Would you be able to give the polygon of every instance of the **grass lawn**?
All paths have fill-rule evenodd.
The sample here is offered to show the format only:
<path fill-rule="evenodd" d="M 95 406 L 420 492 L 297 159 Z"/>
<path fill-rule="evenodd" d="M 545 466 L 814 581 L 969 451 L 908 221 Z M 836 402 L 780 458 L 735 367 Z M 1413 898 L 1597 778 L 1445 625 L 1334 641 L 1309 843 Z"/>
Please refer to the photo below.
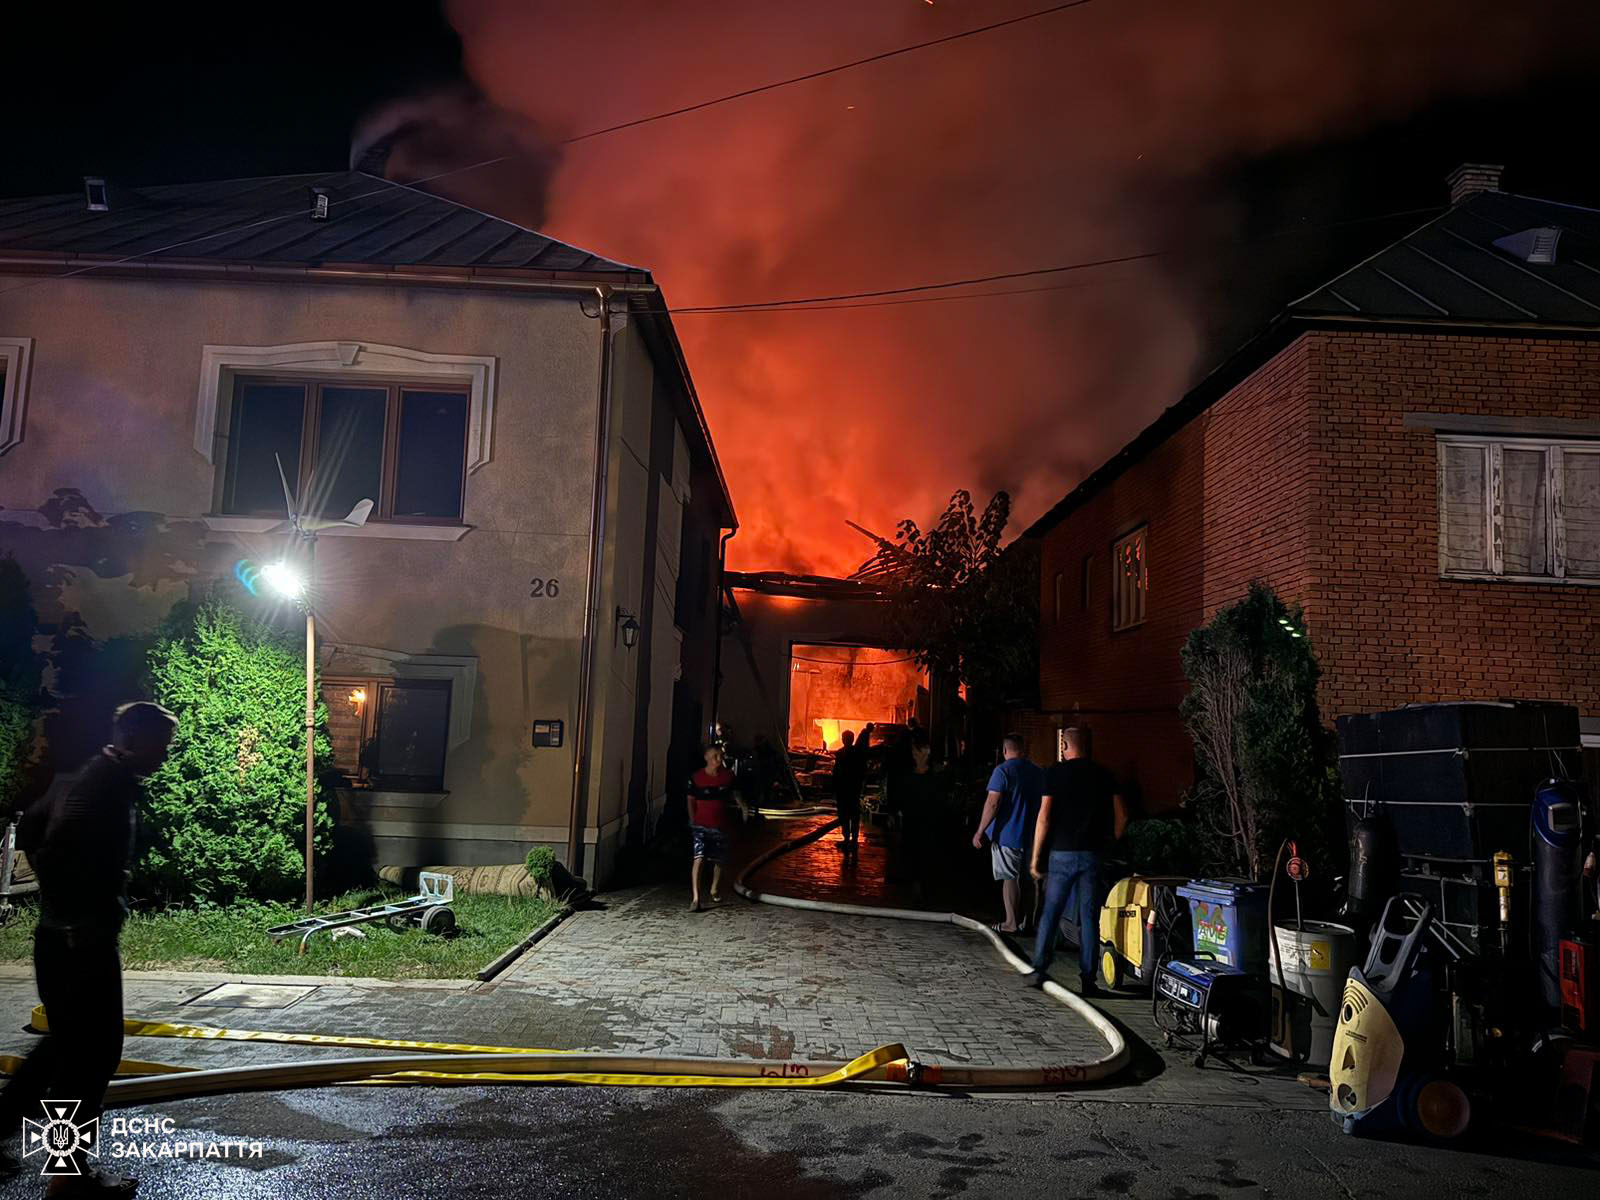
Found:
<path fill-rule="evenodd" d="M 530 897 L 457 895 L 453 903 L 457 922 L 456 934 L 445 938 L 411 927 L 395 931 L 382 922 L 357 926 L 367 936 L 334 938 L 326 932 L 315 935 L 302 956 L 297 953 L 298 937 L 275 943 L 266 936 L 266 929 L 303 916 L 301 907 L 278 904 L 241 904 L 226 908 L 178 909 L 133 913 L 121 935 L 124 969 L 219 971 L 242 974 L 324 975 L 398 979 L 469 978 L 555 913 L 558 903 Z M 36 908 L 25 902 L 0 932 L 0 960 L 30 960 Z M 403 897 L 399 890 L 371 889 L 349 892 L 319 904 L 318 911 L 332 912 Z"/>

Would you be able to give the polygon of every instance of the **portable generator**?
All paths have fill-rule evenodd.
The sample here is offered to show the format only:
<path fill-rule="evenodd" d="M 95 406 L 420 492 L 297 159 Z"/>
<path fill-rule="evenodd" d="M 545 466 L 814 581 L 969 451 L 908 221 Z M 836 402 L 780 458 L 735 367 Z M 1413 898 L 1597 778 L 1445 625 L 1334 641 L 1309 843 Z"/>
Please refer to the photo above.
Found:
<path fill-rule="evenodd" d="M 1267 1025 L 1266 996 L 1261 978 L 1241 968 L 1212 960 L 1175 960 L 1161 964 L 1156 973 L 1152 994 L 1153 1018 L 1165 1035 L 1166 1046 L 1190 1045 L 1189 1039 L 1199 1038 L 1193 1065 L 1202 1067 L 1207 1056 L 1225 1048 L 1257 1048 L 1265 1036 Z"/>

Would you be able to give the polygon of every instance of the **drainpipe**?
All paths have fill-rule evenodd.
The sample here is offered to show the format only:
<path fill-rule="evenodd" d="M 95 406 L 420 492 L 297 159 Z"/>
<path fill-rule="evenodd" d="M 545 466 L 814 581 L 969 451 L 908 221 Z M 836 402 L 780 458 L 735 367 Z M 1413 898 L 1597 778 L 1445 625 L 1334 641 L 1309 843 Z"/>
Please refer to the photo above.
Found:
<path fill-rule="evenodd" d="M 591 312 L 589 302 L 583 302 L 583 313 L 600 321 L 600 343 L 595 450 L 585 598 L 584 624 L 582 633 L 574 745 L 575 755 L 567 863 L 567 868 L 574 876 L 584 875 L 584 833 L 589 785 L 592 732 L 591 708 L 594 689 L 595 653 L 603 569 L 603 554 L 608 500 L 609 448 L 612 414 L 613 349 L 612 288 L 604 285 L 594 288 L 596 311 Z"/>
<path fill-rule="evenodd" d="M 728 542 L 737 534 L 737 527 L 727 530 L 720 536 L 719 547 L 717 585 L 715 590 L 716 610 L 714 621 L 714 642 L 713 687 L 710 720 L 704 733 L 708 736 L 711 727 L 719 720 L 719 701 L 722 678 L 721 665 L 723 632 L 721 626 L 727 548 Z"/>

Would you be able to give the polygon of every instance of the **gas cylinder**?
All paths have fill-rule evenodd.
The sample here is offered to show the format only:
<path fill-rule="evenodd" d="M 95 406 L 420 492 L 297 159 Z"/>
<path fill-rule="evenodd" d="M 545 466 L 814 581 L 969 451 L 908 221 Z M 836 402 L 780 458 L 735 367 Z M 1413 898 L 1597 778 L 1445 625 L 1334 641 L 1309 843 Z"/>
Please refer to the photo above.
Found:
<path fill-rule="evenodd" d="M 1573 782 L 1553 779 L 1540 786 L 1532 807 L 1532 842 L 1534 861 L 1531 954 L 1536 967 L 1538 1002 L 1552 1012 L 1559 1011 L 1561 1002 L 1558 956 L 1560 940 L 1574 929 L 1578 919 L 1581 869 L 1580 792 Z"/>

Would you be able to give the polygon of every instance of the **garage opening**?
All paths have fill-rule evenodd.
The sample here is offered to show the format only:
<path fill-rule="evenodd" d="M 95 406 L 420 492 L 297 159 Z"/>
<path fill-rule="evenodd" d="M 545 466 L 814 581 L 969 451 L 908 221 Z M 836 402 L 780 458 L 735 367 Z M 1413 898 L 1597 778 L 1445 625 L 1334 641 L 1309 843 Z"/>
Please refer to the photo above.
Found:
<path fill-rule="evenodd" d="M 835 750 L 845 729 L 859 734 L 865 724 L 905 726 L 914 716 L 925 729 L 929 722 L 928 677 L 908 651 L 873 647 L 794 643 L 791 652 L 788 740 L 792 751 Z"/>

